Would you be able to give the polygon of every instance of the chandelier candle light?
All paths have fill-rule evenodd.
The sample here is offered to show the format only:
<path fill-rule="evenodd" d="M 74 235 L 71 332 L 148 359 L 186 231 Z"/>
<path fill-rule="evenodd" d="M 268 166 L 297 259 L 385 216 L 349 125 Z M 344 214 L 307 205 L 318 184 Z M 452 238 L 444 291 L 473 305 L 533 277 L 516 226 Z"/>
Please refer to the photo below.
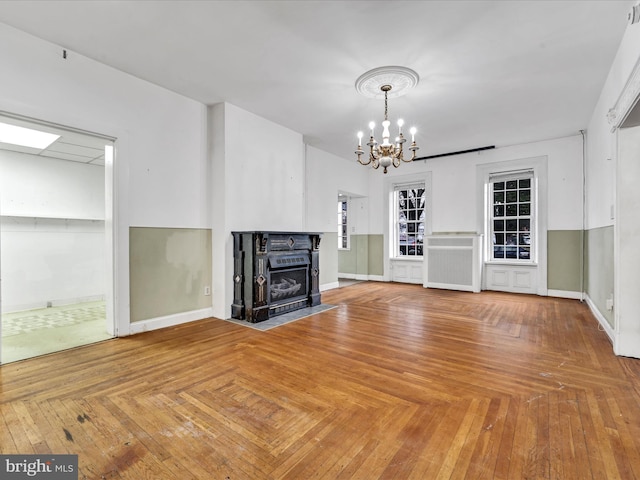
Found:
<path fill-rule="evenodd" d="M 382 144 L 378 143 L 375 138 L 375 122 L 370 122 L 369 127 L 371 132 L 368 144 L 369 148 L 368 157 L 364 161 L 362 157 L 365 153 L 362 147 L 363 132 L 358 132 L 358 147 L 355 152 L 359 163 L 363 165 L 371 165 L 376 170 L 382 165 L 385 175 L 389 166 L 399 167 L 402 162 L 412 162 L 416 157 L 417 146 L 415 140 L 416 128 L 411 128 L 410 132 L 412 136 L 409 150 L 413 153 L 410 159 L 404 159 L 404 147 L 405 139 L 402 130 L 404 123 L 402 119 L 398 120 L 398 135 L 393 143 L 389 142 L 391 135 L 389 129 L 391 123 L 388 119 L 388 99 L 403 95 L 410 89 L 417 85 L 420 79 L 416 72 L 406 67 L 398 66 L 386 66 L 376 68 L 366 72 L 357 79 L 355 86 L 357 91 L 365 97 L 378 99 L 384 97 L 385 107 L 382 136 Z"/>

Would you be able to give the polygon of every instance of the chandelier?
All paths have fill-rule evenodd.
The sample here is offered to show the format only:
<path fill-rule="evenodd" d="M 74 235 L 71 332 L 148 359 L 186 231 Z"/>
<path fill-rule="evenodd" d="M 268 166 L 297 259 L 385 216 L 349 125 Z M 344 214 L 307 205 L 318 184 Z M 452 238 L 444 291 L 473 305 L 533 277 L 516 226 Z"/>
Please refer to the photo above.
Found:
<path fill-rule="evenodd" d="M 412 162 L 416 157 L 416 152 L 419 148 L 415 141 L 416 127 L 410 128 L 411 144 L 408 148 L 411 152 L 411 158 L 404 159 L 404 145 L 406 141 L 402 129 L 404 122 L 401 118 L 397 121 L 398 133 L 394 142 L 390 141 L 391 136 L 389 128 L 391 123 L 388 119 L 388 96 L 400 96 L 418 83 L 419 78 L 416 72 L 405 67 L 392 66 L 376 68 L 360 76 L 356 82 L 356 88 L 359 93 L 369 97 L 378 98 L 384 95 L 385 108 L 384 113 L 384 120 L 382 124 L 382 143 L 378 143 L 375 137 L 375 122 L 369 122 L 370 136 L 369 141 L 366 145 L 370 148 L 367 156 L 362 146 L 363 132 L 358 132 L 358 146 L 355 152 L 358 162 L 363 165 L 371 165 L 375 170 L 382 166 L 385 175 L 389 166 L 399 167 L 402 162 Z M 362 155 L 366 155 L 364 160 Z"/>

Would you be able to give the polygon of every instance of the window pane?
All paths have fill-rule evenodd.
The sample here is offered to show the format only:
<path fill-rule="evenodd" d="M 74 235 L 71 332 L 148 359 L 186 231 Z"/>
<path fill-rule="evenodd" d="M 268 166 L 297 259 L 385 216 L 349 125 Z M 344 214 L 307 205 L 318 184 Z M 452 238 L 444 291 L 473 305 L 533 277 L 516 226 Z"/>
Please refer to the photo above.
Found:
<path fill-rule="evenodd" d="M 424 188 L 409 188 L 396 191 L 398 209 L 396 213 L 397 229 L 397 245 L 396 255 L 403 256 L 418 256 L 422 255 L 421 243 L 424 236 L 424 229 L 426 193 Z"/>
<path fill-rule="evenodd" d="M 531 188 L 533 183 L 529 177 L 492 183 L 493 189 L 490 194 L 492 202 L 492 216 L 491 220 L 493 245 L 492 246 L 494 259 L 530 260 L 533 241 L 531 229 L 534 221 L 531 217 L 532 209 L 531 203 L 533 196 Z"/>
<path fill-rule="evenodd" d="M 338 227 L 338 248 L 348 248 L 347 221 L 348 220 L 347 213 L 347 201 L 343 201 L 339 200 L 338 203 L 337 225 Z"/>

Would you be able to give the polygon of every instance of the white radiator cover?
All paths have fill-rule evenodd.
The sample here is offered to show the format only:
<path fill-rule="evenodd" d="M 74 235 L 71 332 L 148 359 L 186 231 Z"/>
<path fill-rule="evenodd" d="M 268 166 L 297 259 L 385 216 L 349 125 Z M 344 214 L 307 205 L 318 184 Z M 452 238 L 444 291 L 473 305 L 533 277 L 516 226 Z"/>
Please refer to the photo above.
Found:
<path fill-rule="evenodd" d="M 481 255 L 482 241 L 482 235 L 452 235 L 433 235 L 425 238 L 424 272 L 424 287 L 448 289 L 477 292 L 481 291 L 482 259 Z"/>

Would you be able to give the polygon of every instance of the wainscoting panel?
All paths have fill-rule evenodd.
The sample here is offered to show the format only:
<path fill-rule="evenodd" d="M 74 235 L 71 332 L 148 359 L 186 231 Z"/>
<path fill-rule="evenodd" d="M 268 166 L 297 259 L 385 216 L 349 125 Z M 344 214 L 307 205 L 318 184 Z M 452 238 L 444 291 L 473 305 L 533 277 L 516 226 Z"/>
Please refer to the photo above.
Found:
<path fill-rule="evenodd" d="M 395 259 L 391 261 L 392 275 L 392 281 L 396 282 L 418 284 L 423 284 L 423 263 L 419 260 L 401 260 Z"/>
<path fill-rule="evenodd" d="M 537 278 L 538 270 L 536 265 L 515 265 L 485 264 L 485 284 L 484 289 L 491 290 L 521 293 L 538 294 L 538 283 Z"/>

